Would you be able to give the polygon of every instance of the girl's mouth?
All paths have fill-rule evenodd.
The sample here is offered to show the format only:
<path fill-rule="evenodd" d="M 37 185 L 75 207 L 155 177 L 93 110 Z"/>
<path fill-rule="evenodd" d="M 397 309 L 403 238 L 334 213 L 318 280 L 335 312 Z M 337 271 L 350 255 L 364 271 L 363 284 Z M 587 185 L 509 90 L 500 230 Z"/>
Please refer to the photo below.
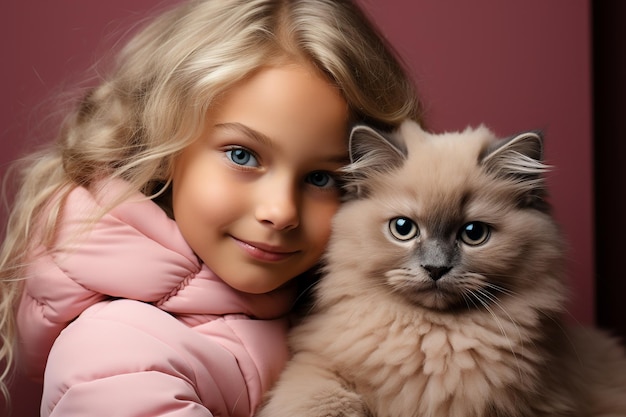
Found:
<path fill-rule="evenodd" d="M 291 251 L 284 248 L 278 247 L 257 242 L 246 242 L 231 236 L 235 243 L 248 255 L 257 260 L 268 262 L 276 262 L 283 261 L 298 252 L 296 251 Z"/>

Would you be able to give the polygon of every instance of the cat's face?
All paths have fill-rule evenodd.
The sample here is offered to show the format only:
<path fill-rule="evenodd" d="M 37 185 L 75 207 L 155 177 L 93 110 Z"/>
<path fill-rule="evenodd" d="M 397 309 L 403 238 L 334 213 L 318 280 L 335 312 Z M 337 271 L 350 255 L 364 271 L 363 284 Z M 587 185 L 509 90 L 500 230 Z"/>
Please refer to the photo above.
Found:
<path fill-rule="evenodd" d="M 403 300 L 432 309 L 449 311 L 458 309 L 495 308 L 503 297 L 523 297 L 525 288 L 547 284 L 541 281 L 548 268 L 559 268 L 562 255 L 559 234 L 546 208 L 542 175 L 546 168 L 541 162 L 541 137 L 533 132 L 508 140 L 499 141 L 485 127 L 456 134 L 430 135 L 412 123 L 406 123 L 389 141 L 370 129 L 355 130 L 352 140 L 353 163 L 350 169 L 353 179 L 349 187 L 350 198 L 335 218 L 335 233 L 328 253 L 332 262 L 354 270 L 353 277 L 365 291 L 384 292 L 401 296 Z"/>

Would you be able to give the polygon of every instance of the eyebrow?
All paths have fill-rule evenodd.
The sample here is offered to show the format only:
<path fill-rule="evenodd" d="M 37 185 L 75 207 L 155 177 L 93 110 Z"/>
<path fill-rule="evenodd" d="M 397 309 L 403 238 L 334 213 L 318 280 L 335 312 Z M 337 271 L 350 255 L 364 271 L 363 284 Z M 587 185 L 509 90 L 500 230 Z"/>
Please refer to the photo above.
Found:
<path fill-rule="evenodd" d="M 214 127 L 227 130 L 233 130 L 237 132 L 242 133 L 263 145 L 271 148 L 273 145 L 272 140 L 268 136 L 245 125 L 237 122 L 230 122 L 217 124 Z"/>
<path fill-rule="evenodd" d="M 234 131 L 241 133 L 247 136 L 265 146 L 272 148 L 273 146 L 273 142 L 270 137 L 241 123 L 235 122 L 228 122 L 224 123 L 220 123 L 215 125 L 216 128 Z M 334 155 L 328 158 L 328 162 L 344 165 L 348 164 L 350 161 L 347 150 L 346 150 L 345 154 L 338 155 Z"/>

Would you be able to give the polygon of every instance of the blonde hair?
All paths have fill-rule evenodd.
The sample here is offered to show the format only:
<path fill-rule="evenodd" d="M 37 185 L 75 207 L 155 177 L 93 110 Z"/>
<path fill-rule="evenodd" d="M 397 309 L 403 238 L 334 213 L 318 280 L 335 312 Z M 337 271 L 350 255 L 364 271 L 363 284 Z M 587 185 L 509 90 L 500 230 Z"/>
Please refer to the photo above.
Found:
<path fill-rule="evenodd" d="M 0 256 L 0 363 L 5 362 L 6 367 L 0 374 L 0 389 L 6 395 L 8 378 L 15 354 L 14 349 L 16 334 L 14 311 L 21 292 L 24 264 L 35 244 L 48 243 L 54 236 L 55 224 L 64 196 L 76 186 L 93 186 L 96 181 L 116 177 L 125 179 L 133 190 L 139 190 L 151 199 L 167 187 L 174 157 L 196 138 L 214 99 L 234 84 L 263 66 L 286 59 L 304 60 L 314 66 L 339 88 L 350 106 L 353 120 L 368 123 L 377 127 L 391 129 L 407 118 L 419 120 L 420 108 L 413 85 L 393 51 L 355 4 L 347 0 L 191 0 L 162 13 L 136 34 L 119 53 L 111 74 L 79 101 L 62 124 L 57 140 L 43 151 L 32 155 L 18 174 L 17 182 L 18 192 L 14 199 Z M 33 242 L 34 224 L 42 238 Z"/>

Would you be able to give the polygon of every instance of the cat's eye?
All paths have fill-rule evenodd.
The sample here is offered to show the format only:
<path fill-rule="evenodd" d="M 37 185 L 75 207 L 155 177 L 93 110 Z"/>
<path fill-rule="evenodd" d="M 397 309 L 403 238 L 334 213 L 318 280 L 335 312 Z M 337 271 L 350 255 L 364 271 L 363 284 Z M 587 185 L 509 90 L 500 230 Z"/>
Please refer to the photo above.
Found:
<path fill-rule="evenodd" d="M 466 244 L 472 246 L 477 246 L 482 244 L 486 242 L 489 238 L 491 233 L 490 228 L 487 224 L 480 222 L 471 222 L 464 225 L 461 229 L 459 234 L 459 238 Z"/>
<path fill-rule="evenodd" d="M 397 239 L 402 241 L 406 241 L 414 238 L 419 235 L 419 229 L 416 223 L 410 219 L 405 217 L 398 217 L 390 220 L 389 223 L 389 229 L 392 236 Z"/>

